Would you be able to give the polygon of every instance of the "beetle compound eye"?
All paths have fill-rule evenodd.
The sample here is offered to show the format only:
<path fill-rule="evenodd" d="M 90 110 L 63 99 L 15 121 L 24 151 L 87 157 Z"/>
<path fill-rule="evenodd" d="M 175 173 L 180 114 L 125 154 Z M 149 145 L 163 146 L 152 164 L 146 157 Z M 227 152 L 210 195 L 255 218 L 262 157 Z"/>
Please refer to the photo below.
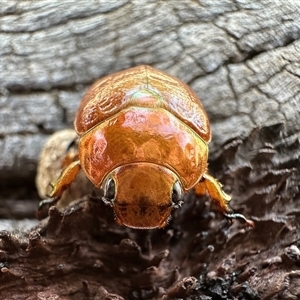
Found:
<path fill-rule="evenodd" d="M 106 204 L 112 204 L 113 201 L 115 197 L 116 191 L 116 187 L 114 179 L 111 177 L 109 177 L 106 181 L 104 185 L 104 194 L 103 199 Z"/>
<path fill-rule="evenodd" d="M 180 181 L 176 181 L 173 186 L 172 195 L 172 203 L 174 208 L 177 208 L 181 206 L 183 201 L 183 191 L 180 183 L 178 182 Z"/>

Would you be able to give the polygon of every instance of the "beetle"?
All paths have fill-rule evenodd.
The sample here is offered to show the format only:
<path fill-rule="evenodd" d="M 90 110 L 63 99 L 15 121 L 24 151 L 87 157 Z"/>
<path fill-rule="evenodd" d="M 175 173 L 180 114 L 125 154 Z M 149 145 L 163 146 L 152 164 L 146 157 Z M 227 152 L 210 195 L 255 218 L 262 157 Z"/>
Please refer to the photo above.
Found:
<path fill-rule="evenodd" d="M 182 81 L 161 71 L 146 65 L 141 65 L 109 75 L 95 82 L 84 95 L 75 118 L 74 126 L 79 138 L 77 156 L 63 171 L 53 186 L 50 197 L 57 201 L 74 180 L 78 172 L 82 169 L 91 182 L 104 190 L 103 201 L 114 208 L 116 223 L 138 229 L 162 228 L 167 224 L 173 209 L 181 206 L 183 202 L 183 195 L 193 188 L 198 195 L 208 194 L 219 211 L 229 218 L 241 218 L 253 227 L 252 221 L 246 219 L 243 215 L 232 213 L 228 205 L 231 197 L 224 192 L 220 183 L 208 173 L 207 167 L 208 153 L 208 144 L 211 138 L 210 124 L 206 113 L 196 94 Z"/>

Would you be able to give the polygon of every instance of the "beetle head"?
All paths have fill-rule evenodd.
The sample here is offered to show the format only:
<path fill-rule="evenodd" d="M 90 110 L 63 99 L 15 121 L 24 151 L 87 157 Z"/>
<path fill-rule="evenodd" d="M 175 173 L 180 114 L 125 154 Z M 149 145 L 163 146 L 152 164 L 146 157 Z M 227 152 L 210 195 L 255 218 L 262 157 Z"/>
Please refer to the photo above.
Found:
<path fill-rule="evenodd" d="M 155 228 L 161 228 L 166 225 L 170 216 L 172 209 L 181 205 L 183 196 L 182 187 L 175 173 L 164 167 L 155 164 L 147 163 L 135 163 L 118 167 L 107 176 L 103 183 L 104 194 L 103 201 L 113 206 L 115 213 L 117 224 L 124 225 L 133 228 L 142 228 L 146 229 Z"/>

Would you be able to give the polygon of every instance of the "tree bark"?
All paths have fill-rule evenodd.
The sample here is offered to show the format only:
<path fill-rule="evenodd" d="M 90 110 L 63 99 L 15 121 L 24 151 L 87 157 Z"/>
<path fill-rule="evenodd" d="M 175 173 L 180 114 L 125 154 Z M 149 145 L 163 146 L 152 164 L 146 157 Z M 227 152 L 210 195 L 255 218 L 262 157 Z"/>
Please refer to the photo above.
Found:
<path fill-rule="evenodd" d="M 100 1 L 39 1 L 0 1 L 0 183 L 2 203 L 0 207 L 0 217 L 20 218 L 34 216 L 33 205 L 18 200 L 38 201 L 34 181 L 40 150 L 51 133 L 71 126 L 83 92 L 97 79 L 107 74 L 140 64 L 148 64 L 165 71 L 187 82 L 199 96 L 210 118 L 213 136 L 210 146 L 210 170 L 224 185 L 225 190 L 233 196 L 231 207 L 255 220 L 256 228 L 250 231 L 237 221 L 231 226 L 220 216 L 212 214 L 207 199 L 198 199 L 191 193 L 180 210 L 175 211 L 167 228 L 163 230 L 140 231 L 123 228 L 114 223 L 111 209 L 93 198 L 84 198 L 65 210 L 51 208 L 50 216 L 33 229 L 1 233 L 0 258 L 2 276 L 0 280 L 0 299 L 107 299 L 288 299 L 300 298 L 299 170 L 300 94 L 299 65 L 300 5 L 293 0 L 259 1 L 155 1 L 138 0 Z"/>

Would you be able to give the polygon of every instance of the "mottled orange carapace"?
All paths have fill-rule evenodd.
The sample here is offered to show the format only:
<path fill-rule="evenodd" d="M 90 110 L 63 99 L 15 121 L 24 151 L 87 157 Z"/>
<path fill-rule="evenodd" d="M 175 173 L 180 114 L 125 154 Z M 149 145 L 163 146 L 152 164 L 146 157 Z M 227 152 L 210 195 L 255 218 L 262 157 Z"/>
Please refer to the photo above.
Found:
<path fill-rule="evenodd" d="M 221 212 L 232 218 L 245 218 L 240 214 L 229 214 L 228 202 L 231 197 L 224 193 L 219 182 L 207 173 L 208 145 L 211 137 L 209 121 L 205 111 L 200 101 L 194 92 L 182 81 L 152 67 L 143 65 L 126 70 L 104 77 L 91 86 L 83 98 L 78 110 L 74 123 L 75 129 L 79 136 L 78 155 L 74 161 L 69 164 L 55 183 L 50 196 L 54 198 L 59 198 L 65 189 L 71 184 L 79 170 L 83 169 L 86 175 L 95 186 L 104 189 L 103 201 L 114 208 L 117 223 L 133 228 L 160 228 L 166 225 L 173 209 L 181 205 L 185 193 L 194 188 L 196 193 L 201 194 L 208 193 Z"/>

